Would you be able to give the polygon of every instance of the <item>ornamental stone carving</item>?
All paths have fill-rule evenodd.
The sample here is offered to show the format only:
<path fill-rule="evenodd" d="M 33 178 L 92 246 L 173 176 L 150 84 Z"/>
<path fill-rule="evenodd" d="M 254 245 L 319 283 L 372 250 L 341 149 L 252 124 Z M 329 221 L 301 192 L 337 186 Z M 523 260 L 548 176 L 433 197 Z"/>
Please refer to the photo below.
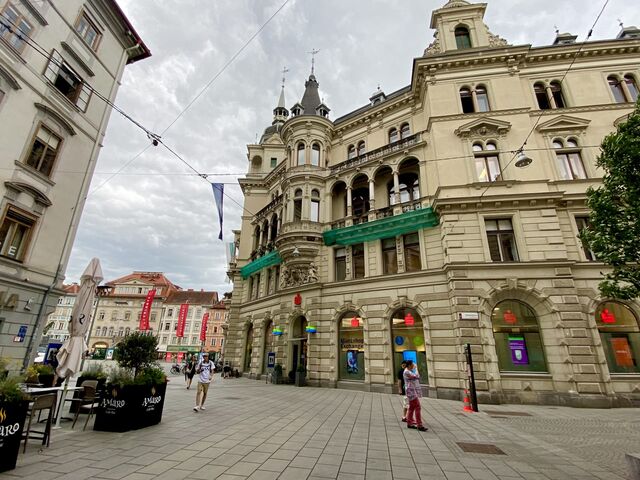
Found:
<path fill-rule="evenodd" d="M 280 287 L 281 289 L 299 286 L 318 282 L 318 275 L 317 268 L 312 261 L 309 265 L 281 266 Z"/>
<path fill-rule="evenodd" d="M 434 34 L 434 40 L 427 48 L 424 52 L 424 56 L 429 55 L 434 55 L 440 53 L 441 53 L 440 41 L 438 36 L 438 32 L 437 30 Z"/>
<path fill-rule="evenodd" d="M 490 47 L 496 47 L 509 46 L 508 42 L 504 39 L 497 35 L 490 32 L 488 28 L 485 23 L 485 26 L 487 29 L 489 44 Z"/>

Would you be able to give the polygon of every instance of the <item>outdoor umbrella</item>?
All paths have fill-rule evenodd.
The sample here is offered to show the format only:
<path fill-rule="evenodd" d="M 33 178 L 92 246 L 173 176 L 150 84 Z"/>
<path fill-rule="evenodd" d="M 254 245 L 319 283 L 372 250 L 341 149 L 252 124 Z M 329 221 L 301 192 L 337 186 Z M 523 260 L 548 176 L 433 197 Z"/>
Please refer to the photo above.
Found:
<path fill-rule="evenodd" d="M 95 297 L 97 285 L 103 280 L 103 276 L 100 264 L 99 259 L 93 258 L 82 275 L 80 288 L 72 310 L 69 326 L 70 338 L 68 338 L 60 349 L 56 357 L 59 363 L 56 371 L 57 377 L 66 378 L 71 377 L 79 370 L 84 352 L 88 350 L 85 340 L 86 333 L 90 327 L 93 304 Z"/>

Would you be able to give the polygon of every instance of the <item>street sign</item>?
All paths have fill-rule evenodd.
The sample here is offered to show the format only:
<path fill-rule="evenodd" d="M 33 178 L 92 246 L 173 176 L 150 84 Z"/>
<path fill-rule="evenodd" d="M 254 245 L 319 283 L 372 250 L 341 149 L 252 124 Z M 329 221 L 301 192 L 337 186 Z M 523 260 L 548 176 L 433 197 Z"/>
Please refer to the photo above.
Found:
<path fill-rule="evenodd" d="M 459 320 L 478 320 L 479 318 L 479 313 L 477 312 L 459 312 Z"/>
<path fill-rule="evenodd" d="M 275 352 L 270 352 L 268 353 L 267 364 L 267 368 L 274 368 L 275 366 Z"/>
<path fill-rule="evenodd" d="M 17 334 L 14 338 L 13 341 L 16 343 L 23 343 L 25 339 L 27 331 L 27 325 L 21 325 Z"/>

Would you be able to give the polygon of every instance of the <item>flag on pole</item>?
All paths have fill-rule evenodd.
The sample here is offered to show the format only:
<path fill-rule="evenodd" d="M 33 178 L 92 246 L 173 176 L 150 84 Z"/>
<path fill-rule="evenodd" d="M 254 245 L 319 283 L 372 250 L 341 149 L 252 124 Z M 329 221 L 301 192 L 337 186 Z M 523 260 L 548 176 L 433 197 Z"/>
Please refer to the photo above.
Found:
<path fill-rule="evenodd" d="M 217 208 L 219 216 L 220 228 L 220 232 L 218 237 L 221 241 L 223 238 L 223 207 L 224 183 L 212 183 L 214 198 Z"/>

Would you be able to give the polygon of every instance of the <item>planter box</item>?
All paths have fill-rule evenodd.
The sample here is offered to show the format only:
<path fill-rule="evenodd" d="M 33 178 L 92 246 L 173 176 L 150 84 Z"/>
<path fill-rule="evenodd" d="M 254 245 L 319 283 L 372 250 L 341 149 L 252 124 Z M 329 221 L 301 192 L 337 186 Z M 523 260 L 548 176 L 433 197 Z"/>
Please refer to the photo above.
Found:
<path fill-rule="evenodd" d="M 0 472 L 11 470 L 15 468 L 21 442 L 23 429 L 25 421 L 28 405 L 27 401 L 13 403 L 6 403 L 0 402 Z"/>
<path fill-rule="evenodd" d="M 54 378 L 54 374 L 39 374 L 38 377 L 38 382 L 44 387 L 51 387 L 53 386 Z"/>
<path fill-rule="evenodd" d="M 145 386 L 139 385 L 129 385 L 122 387 L 110 385 L 105 385 L 105 390 L 96 413 L 96 419 L 94 425 L 94 430 L 102 431 L 121 432 L 143 428 L 157 424 L 161 421 L 162 413 L 166 391 L 166 382 L 158 385 Z"/>
<path fill-rule="evenodd" d="M 97 392 L 101 399 L 102 395 L 106 381 L 105 377 L 100 379 L 97 379 L 98 383 Z M 72 402 L 69 409 L 69 413 L 75 414 L 78 407 L 78 402 Z M 82 376 L 77 379 L 76 386 L 80 387 L 84 380 L 97 380 L 94 378 L 87 378 Z M 81 395 L 82 395 L 82 391 L 74 391 L 73 398 L 76 399 L 80 399 Z"/>
<path fill-rule="evenodd" d="M 305 386 L 306 382 L 306 373 L 302 372 L 296 372 L 295 375 L 295 385 L 299 387 Z"/>

